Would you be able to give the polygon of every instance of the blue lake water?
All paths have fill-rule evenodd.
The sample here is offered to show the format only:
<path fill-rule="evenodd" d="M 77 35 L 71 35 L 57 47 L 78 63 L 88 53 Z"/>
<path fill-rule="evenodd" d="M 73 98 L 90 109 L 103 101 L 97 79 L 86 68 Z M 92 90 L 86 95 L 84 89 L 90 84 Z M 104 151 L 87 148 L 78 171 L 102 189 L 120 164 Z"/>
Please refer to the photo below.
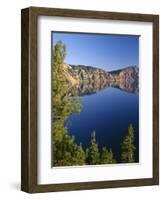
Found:
<path fill-rule="evenodd" d="M 136 151 L 135 152 L 135 161 L 138 162 L 139 160 L 139 94 L 130 93 L 113 87 L 109 87 L 90 95 L 85 95 L 81 97 L 82 101 L 82 110 L 80 114 L 73 114 L 70 118 L 71 123 L 67 126 L 70 134 L 75 136 L 75 140 L 78 144 L 82 143 L 84 148 L 89 147 L 91 134 L 94 130 L 96 133 L 96 139 L 99 147 L 105 146 L 108 148 L 112 148 L 114 155 L 115 159 L 120 163 L 120 158 L 121 152 L 120 145 L 123 141 L 124 138 L 127 133 L 127 130 L 130 123 L 133 125 L 134 130 Z"/>

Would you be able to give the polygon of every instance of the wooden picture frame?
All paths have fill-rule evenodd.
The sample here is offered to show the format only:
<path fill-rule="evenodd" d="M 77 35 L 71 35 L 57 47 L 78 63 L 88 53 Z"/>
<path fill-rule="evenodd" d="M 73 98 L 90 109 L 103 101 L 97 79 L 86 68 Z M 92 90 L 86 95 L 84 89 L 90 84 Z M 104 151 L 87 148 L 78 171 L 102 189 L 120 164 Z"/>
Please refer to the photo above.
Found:
<path fill-rule="evenodd" d="M 51 8 L 28 7 L 28 8 L 22 9 L 21 14 L 21 83 L 21 157 L 21 190 L 30 193 L 44 192 L 65 191 L 72 190 L 95 189 L 122 187 L 138 186 L 159 185 L 159 15 L 143 14 L 138 14 L 94 11 Z M 37 61 L 37 20 L 39 16 L 58 16 L 79 18 L 92 19 L 102 19 L 131 21 L 146 22 L 152 22 L 153 26 L 153 177 L 151 178 L 121 180 L 106 181 L 85 182 L 54 184 L 39 185 L 37 182 L 38 173 L 37 168 L 38 165 L 37 160 L 37 141 L 38 137 L 37 132 L 37 119 L 38 115 L 37 104 L 37 68 L 38 70 Z"/>

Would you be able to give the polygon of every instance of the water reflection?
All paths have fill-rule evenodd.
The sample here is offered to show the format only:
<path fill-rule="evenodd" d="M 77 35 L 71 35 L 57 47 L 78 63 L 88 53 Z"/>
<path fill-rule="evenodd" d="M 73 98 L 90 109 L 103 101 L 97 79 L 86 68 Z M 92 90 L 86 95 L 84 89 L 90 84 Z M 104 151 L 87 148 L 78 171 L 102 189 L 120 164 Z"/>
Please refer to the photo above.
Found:
<path fill-rule="evenodd" d="M 118 88 L 119 89 L 125 91 L 129 93 L 132 93 L 137 94 L 139 91 L 139 87 L 138 80 L 136 79 L 132 80 L 120 81 L 122 80 L 116 81 L 112 81 L 108 83 L 108 82 L 95 83 L 94 81 L 87 83 L 89 82 L 83 82 L 72 88 L 71 89 L 72 91 L 73 89 L 78 96 L 90 95 L 98 92 L 99 91 L 104 89 L 108 87 Z"/>

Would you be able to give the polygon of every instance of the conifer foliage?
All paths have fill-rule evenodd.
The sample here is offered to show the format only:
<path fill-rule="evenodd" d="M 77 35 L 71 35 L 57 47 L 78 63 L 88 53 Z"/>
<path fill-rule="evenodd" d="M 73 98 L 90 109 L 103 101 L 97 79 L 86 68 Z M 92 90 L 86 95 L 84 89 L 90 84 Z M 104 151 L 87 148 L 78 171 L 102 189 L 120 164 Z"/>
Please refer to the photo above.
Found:
<path fill-rule="evenodd" d="M 87 159 L 89 164 L 92 165 L 100 164 L 99 163 L 100 159 L 100 155 L 98 147 L 98 144 L 96 142 L 96 135 L 95 130 L 93 133 L 92 131 L 91 137 L 90 148 L 89 146 L 88 153 L 88 159 Z"/>
<path fill-rule="evenodd" d="M 132 126 L 132 124 L 130 124 L 128 128 L 128 130 L 127 134 L 124 139 L 123 143 L 121 145 L 122 154 L 121 156 L 122 162 L 125 162 L 130 163 L 134 162 L 134 152 L 136 148 L 135 149 L 134 142 L 134 130 Z"/>
<path fill-rule="evenodd" d="M 52 94 L 53 108 L 52 106 L 53 120 L 52 128 L 53 134 L 53 162 L 54 166 L 62 166 L 77 165 L 81 165 L 85 163 L 85 154 L 82 145 L 78 145 L 74 143 L 75 138 L 69 135 L 68 134 L 67 127 L 66 129 L 65 123 L 69 118 L 71 114 L 80 112 L 81 108 L 81 104 L 80 100 L 78 101 L 74 95 L 68 95 L 68 86 L 66 78 L 64 74 L 64 67 L 63 69 L 64 60 L 66 56 L 66 49 L 65 45 L 63 45 L 61 41 L 58 41 L 54 48 L 53 54 L 52 83 Z"/>
<path fill-rule="evenodd" d="M 112 164 L 116 163 L 116 160 L 114 159 L 112 149 L 111 149 L 108 151 L 106 147 L 104 147 L 102 148 L 101 157 L 101 161 L 100 159 L 101 162 L 99 163 L 104 164 Z"/>

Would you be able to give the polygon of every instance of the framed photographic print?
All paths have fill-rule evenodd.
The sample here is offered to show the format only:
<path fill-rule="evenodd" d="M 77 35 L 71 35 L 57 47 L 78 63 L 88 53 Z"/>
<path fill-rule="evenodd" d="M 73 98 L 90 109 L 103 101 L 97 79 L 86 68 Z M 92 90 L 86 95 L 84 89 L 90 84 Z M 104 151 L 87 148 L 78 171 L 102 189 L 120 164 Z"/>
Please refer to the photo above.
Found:
<path fill-rule="evenodd" d="M 30 7 L 22 10 L 21 14 L 22 24 L 22 52 L 21 56 L 22 64 L 22 96 L 21 157 L 22 161 L 21 170 L 21 187 L 23 191 L 31 193 L 89 189 L 100 189 L 104 188 L 138 186 L 159 185 L 159 15 L 76 10 L 49 8 Z"/>

